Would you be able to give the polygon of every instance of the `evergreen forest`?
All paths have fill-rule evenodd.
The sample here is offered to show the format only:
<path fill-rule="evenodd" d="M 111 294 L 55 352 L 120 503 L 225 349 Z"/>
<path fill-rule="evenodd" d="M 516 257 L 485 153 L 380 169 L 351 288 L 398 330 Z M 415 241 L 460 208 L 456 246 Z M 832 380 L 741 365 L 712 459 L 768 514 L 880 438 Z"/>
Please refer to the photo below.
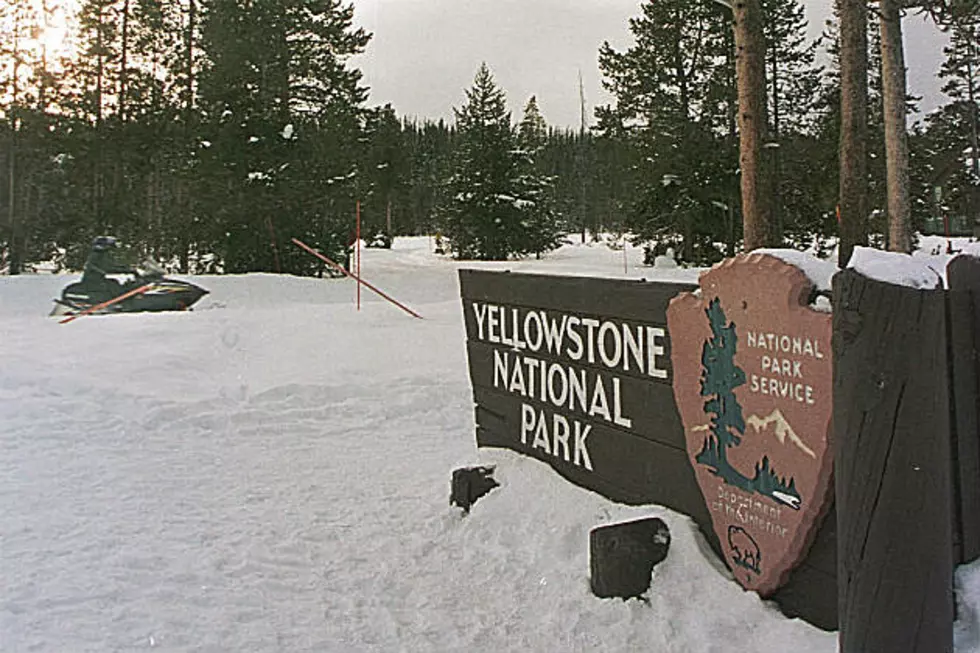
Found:
<path fill-rule="evenodd" d="M 321 263 L 289 244 L 296 237 L 341 262 L 354 239 L 354 214 L 359 209 L 366 245 L 387 248 L 399 235 L 436 235 L 448 254 L 465 260 L 539 256 L 568 240 L 590 240 L 608 232 L 647 249 L 650 259 L 671 247 L 682 264 L 710 264 L 742 248 L 736 55 L 730 10 L 721 1 L 642 0 L 628 26 L 633 40 L 624 50 L 605 43 L 596 54 L 611 103 L 592 109 L 577 128 L 552 126 L 536 98 L 510 98 L 524 110 L 512 116 L 505 90 L 494 79 L 491 60 L 478 68 L 452 121 L 406 118 L 393 105 L 376 106 L 355 62 L 373 37 L 355 24 L 353 5 L 339 0 L 0 0 L 0 271 L 13 275 L 53 261 L 59 269 L 79 269 L 95 236 L 110 234 L 175 271 L 197 273 L 270 271 L 303 275 L 323 274 Z M 841 92 L 839 23 L 830 20 L 817 41 L 809 40 L 801 0 L 763 0 L 766 84 L 765 195 L 778 239 L 787 246 L 828 251 L 837 237 Z M 917 98 L 908 96 L 909 192 L 914 231 L 971 235 L 980 217 L 980 19 L 975 8 L 941 24 L 950 39 L 939 74 L 949 102 L 925 115 L 916 113 Z M 883 246 L 888 234 L 879 28 L 873 20 L 868 30 L 867 172 L 869 236 Z M 70 53 L 51 35 L 67 26 L 73 34 Z"/>

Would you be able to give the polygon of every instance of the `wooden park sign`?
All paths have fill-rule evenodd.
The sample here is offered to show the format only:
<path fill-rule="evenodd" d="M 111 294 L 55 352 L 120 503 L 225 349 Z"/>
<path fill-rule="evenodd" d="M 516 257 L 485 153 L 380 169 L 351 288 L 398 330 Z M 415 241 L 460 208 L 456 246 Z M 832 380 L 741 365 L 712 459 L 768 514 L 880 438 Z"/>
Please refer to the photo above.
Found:
<path fill-rule="evenodd" d="M 813 310 L 808 304 L 814 284 L 799 269 L 769 255 L 742 255 L 713 268 L 700 278 L 700 295 L 686 293 L 675 298 L 668 311 L 668 322 L 673 341 L 674 392 L 686 432 L 687 450 L 724 556 L 739 583 L 765 596 L 777 590 L 805 554 L 827 509 L 832 488 L 833 452 L 831 443 L 832 389 L 831 313 Z"/>
<path fill-rule="evenodd" d="M 693 285 L 460 270 L 460 278 L 471 380 L 476 404 L 477 441 L 480 446 L 505 447 L 546 462 L 566 478 L 617 501 L 634 504 L 658 503 L 685 513 L 706 524 L 708 517 L 687 457 L 682 425 L 672 395 L 671 345 L 665 320 L 668 302 L 680 292 L 695 289 Z"/>
<path fill-rule="evenodd" d="M 803 555 L 826 508 L 832 465 L 829 443 L 831 404 L 830 314 L 815 312 L 806 305 L 812 285 L 801 271 L 770 256 L 752 255 L 724 263 L 701 276 L 701 297 L 694 285 L 460 270 L 460 281 L 479 446 L 508 448 L 545 462 L 569 480 L 621 503 L 663 505 L 693 517 L 723 555 L 741 585 L 767 595 L 777 589 Z"/>

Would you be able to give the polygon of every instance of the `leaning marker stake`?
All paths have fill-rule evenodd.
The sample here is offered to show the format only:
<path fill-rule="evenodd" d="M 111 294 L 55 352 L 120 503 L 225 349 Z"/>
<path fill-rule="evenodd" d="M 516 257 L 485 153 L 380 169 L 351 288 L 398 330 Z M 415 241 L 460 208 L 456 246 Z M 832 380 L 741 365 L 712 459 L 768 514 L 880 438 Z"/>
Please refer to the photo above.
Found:
<path fill-rule="evenodd" d="M 371 290 L 383 298 L 397 306 L 414 317 L 420 319 L 424 319 L 421 315 L 394 299 L 385 293 L 333 261 L 310 247 L 298 239 L 293 238 L 292 242 L 329 265 Z"/>
<path fill-rule="evenodd" d="M 357 276 L 360 277 L 361 273 L 361 226 L 360 205 L 360 201 L 357 201 L 356 206 L 356 236 L 355 240 L 356 244 L 356 262 Z M 357 284 L 357 310 L 360 311 L 361 307 L 361 285 Z"/>
<path fill-rule="evenodd" d="M 152 284 L 146 284 L 105 302 L 93 306 L 77 314 L 68 317 L 60 321 L 61 325 L 72 321 L 80 317 L 87 315 L 124 300 L 135 295 L 143 294 L 151 288 Z"/>

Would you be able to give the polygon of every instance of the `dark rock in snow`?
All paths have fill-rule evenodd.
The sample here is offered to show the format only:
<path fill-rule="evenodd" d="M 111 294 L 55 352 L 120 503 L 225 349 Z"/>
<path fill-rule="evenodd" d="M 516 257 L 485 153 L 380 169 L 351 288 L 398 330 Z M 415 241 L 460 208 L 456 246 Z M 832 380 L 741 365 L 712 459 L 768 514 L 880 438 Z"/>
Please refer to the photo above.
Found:
<path fill-rule="evenodd" d="M 452 475 L 450 503 L 463 509 L 464 513 L 468 513 L 472 505 L 480 498 L 484 496 L 500 484 L 493 477 L 494 467 L 485 467 L 481 466 L 454 470 Z"/>
<path fill-rule="evenodd" d="M 620 597 L 625 599 L 639 597 L 649 589 L 653 568 L 666 558 L 670 543 L 669 529 L 661 519 L 650 518 L 598 527 L 590 531 L 590 581 L 592 592 L 600 598 Z"/>

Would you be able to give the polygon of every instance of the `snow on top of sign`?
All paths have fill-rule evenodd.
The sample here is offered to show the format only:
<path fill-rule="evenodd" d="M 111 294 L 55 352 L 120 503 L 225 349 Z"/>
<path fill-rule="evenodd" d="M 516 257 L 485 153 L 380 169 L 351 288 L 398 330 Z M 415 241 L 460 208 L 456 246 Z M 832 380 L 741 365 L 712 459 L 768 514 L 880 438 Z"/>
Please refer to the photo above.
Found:
<path fill-rule="evenodd" d="M 825 313 L 832 313 L 832 304 L 830 298 L 822 295 L 817 297 L 810 307 L 814 310 Z"/>
<path fill-rule="evenodd" d="M 850 260 L 848 267 L 871 279 L 893 284 L 919 289 L 931 289 L 940 288 L 945 285 L 945 265 L 946 257 L 926 255 L 913 256 L 903 253 L 887 252 L 865 247 L 856 247 Z"/>
<path fill-rule="evenodd" d="M 752 253 L 770 255 L 798 268 L 810 279 L 819 291 L 830 291 L 833 276 L 838 270 L 836 264 L 830 261 L 824 260 L 807 253 L 791 249 L 758 249 Z"/>

